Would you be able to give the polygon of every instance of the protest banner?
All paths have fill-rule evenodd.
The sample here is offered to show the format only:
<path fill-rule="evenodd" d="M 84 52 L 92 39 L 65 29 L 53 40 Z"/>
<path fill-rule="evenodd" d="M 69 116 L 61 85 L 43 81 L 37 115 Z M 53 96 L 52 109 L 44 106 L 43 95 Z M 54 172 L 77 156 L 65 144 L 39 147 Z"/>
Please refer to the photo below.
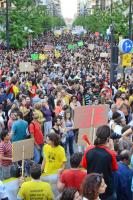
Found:
<path fill-rule="evenodd" d="M 31 59 L 35 61 L 39 59 L 39 54 L 34 53 L 36 54 L 31 54 Z"/>
<path fill-rule="evenodd" d="M 30 63 L 32 62 L 20 62 L 19 66 L 20 72 L 26 72 L 24 73 L 29 72 L 35 71 L 34 70 L 34 66 Z"/>
<path fill-rule="evenodd" d="M 83 41 L 79 41 L 78 44 L 79 47 L 82 47 L 84 45 Z"/>

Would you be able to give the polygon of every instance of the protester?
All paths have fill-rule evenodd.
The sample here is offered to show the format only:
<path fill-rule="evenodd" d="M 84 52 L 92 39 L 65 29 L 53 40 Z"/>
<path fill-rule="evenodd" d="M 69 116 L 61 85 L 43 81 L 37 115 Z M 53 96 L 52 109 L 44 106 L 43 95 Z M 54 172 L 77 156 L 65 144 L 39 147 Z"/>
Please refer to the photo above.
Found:
<path fill-rule="evenodd" d="M 72 200 L 82 200 L 82 199 L 79 193 L 76 189 L 72 188 L 74 189 L 65 189 L 64 192 L 63 192 L 61 197 L 60 200 L 69 200 L 67 199 Z"/>
<path fill-rule="evenodd" d="M 89 147 L 86 151 L 83 158 L 82 163 L 83 167 L 87 169 L 87 172 L 88 174 L 93 173 L 102 173 L 103 175 L 103 177 L 107 186 L 106 192 L 102 195 L 100 195 L 100 197 L 102 200 L 106 199 L 107 200 L 114 200 L 116 199 L 115 194 L 115 190 L 113 182 L 113 177 L 112 172 L 118 170 L 118 167 L 116 159 L 116 155 L 114 151 L 114 147 L 113 146 L 112 141 L 110 138 L 111 132 L 109 127 L 107 126 L 100 126 L 97 130 L 96 134 L 96 138 L 94 142 L 94 146 Z"/>
<path fill-rule="evenodd" d="M 117 200 L 132 200 L 132 195 L 131 186 L 133 174 L 132 168 L 131 170 L 129 167 L 131 159 L 131 153 L 127 150 L 123 150 L 120 154 L 120 162 L 118 164 L 118 171 L 116 172 L 117 174 L 117 191 L 116 189 L 117 193 Z"/>
<path fill-rule="evenodd" d="M 20 188 L 19 190 L 17 199 L 20 200 L 27 200 L 32 199 L 39 200 L 37 199 L 47 200 L 45 199 L 50 200 L 54 200 L 54 198 L 51 188 L 49 184 L 45 182 L 43 182 L 40 180 L 41 172 L 41 166 L 37 164 L 36 164 L 32 166 L 30 170 L 31 175 L 32 179 L 31 181 L 25 182 L 21 185 L 20 184 Z"/>
<path fill-rule="evenodd" d="M 38 121 L 39 116 L 38 115 L 34 110 L 33 113 L 33 121 L 30 123 L 29 128 L 29 133 L 34 139 L 34 161 L 35 163 L 39 163 L 41 158 L 42 152 L 42 148 L 44 143 L 44 139 L 43 134 L 42 132 L 40 123 Z"/>
<path fill-rule="evenodd" d="M 88 175 L 87 175 L 84 180 L 82 186 L 82 192 L 83 200 L 99 200 L 99 195 L 105 193 L 105 192 L 107 185 L 106 185 L 102 175 L 101 174 L 93 173 Z"/>
<path fill-rule="evenodd" d="M 24 119 L 23 121 L 23 116 L 22 112 L 18 111 L 17 114 L 17 120 L 15 121 L 14 122 L 12 126 L 11 132 L 11 136 L 12 142 L 14 142 L 26 139 L 27 134 L 28 122 L 27 123 Z"/>
<path fill-rule="evenodd" d="M 7 179 L 11 177 L 10 171 L 12 166 L 12 144 L 11 144 L 9 135 L 7 130 L 3 130 L 1 134 L 0 152 L 0 180 L 2 180 Z"/>
<path fill-rule="evenodd" d="M 80 166 L 82 158 L 82 154 L 80 153 L 74 153 L 71 157 L 70 159 L 71 169 L 67 169 L 62 172 L 58 180 L 57 185 L 58 190 L 61 192 L 65 189 L 63 188 L 74 188 L 78 190 L 80 193 L 80 187 L 82 182 L 87 174 L 86 171 L 85 171 L 80 168 L 82 166 Z M 78 177 L 78 179 L 75 178 Z"/>

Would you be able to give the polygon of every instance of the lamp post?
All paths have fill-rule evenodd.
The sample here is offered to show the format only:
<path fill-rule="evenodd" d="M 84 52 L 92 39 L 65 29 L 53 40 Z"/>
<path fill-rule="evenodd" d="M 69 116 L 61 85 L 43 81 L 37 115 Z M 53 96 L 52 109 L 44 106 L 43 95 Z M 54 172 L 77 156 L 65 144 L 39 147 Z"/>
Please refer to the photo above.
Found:
<path fill-rule="evenodd" d="M 131 1 L 133 0 L 129 0 L 129 39 L 133 40 L 132 39 L 132 5 Z"/>
<path fill-rule="evenodd" d="M 9 33 L 9 0 L 6 0 L 6 48 L 8 52 L 10 48 L 10 44 Z"/>

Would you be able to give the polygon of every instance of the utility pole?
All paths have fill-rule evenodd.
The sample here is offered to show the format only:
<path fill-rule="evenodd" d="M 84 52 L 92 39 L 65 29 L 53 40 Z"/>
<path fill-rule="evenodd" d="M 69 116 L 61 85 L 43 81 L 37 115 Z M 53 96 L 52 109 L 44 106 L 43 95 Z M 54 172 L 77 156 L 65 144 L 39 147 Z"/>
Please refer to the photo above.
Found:
<path fill-rule="evenodd" d="M 133 0 L 129 0 L 129 39 L 133 40 L 132 39 L 132 5 L 131 1 Z"/>
<path fill-rule="evenodd" d="M 6 0 L 6 48 L 8 52 L 10 49 L 10 45 L 9 32 L 9 0 Z"/>

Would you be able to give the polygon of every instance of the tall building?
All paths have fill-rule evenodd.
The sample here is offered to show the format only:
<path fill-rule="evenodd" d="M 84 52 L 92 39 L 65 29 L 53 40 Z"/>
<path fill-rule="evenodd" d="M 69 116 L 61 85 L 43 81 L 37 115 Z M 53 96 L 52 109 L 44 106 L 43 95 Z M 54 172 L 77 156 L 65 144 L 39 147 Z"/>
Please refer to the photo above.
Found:
<path fill-rule="evenodd" d="M 61 16 L 61 4 L 60 0 L 44 0 L 46 1 L 46 5 L 49 13 L 54 16 Z"/>

